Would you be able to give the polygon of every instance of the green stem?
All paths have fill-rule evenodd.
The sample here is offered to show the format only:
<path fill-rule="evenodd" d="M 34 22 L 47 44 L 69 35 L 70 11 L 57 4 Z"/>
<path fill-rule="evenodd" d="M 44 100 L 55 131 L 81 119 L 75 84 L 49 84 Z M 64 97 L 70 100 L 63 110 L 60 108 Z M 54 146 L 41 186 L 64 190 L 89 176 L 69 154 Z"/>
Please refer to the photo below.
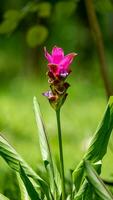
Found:
<path fill-rule="evenodd" d="M 65 200 L 65 183 L 64 168 L 63 154 L 62 141 L 61 127 L 60 118 L 60 109 L 56 111 L 57 124 L 58 130 L 58 136 L 59 148 L 60 162 L 61 177 L 62 189 L 62 200 Z"/>

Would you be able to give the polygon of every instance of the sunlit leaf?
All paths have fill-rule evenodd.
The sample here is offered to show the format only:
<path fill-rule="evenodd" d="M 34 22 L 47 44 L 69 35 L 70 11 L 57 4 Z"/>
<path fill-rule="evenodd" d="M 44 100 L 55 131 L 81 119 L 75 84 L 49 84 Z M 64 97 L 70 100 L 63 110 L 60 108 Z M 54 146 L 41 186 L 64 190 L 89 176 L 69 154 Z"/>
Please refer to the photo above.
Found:
<path fill-rule="evenodd" d="M 106 154 L 108 143 L 113 127 L 113 97 L 110 97 L 105 113 L 103 118 L 97 129 L 96 133 L 94 135 L 91 141 L 90 147 L 89 147 L 87 152 L 84 157 L 84 159 L 91 160 L 92 163 L 99 162 L 97 161 L 102 160 L 103 156 Z M 76 189 L 76 191 L 78 191 L 80 187 L 82 181 L 84 177 L 84 167 L 83 160 L 81 160 L 81 161 L 75 170 L 74 169 L 73 175 L 73 179 Z"/>
<path fill-rule="evenodd" d="M 44 18 L 49 17 L 51 13 L 51 8 L 52 8 L 50 3 L 48 2 L 41 2 L 43 3 L 39 3 L 38 8 L 38 16 Z"/>
<path fill-rule="evenodd" d="M 51 188 L 53 191 L 54 193 L 55 185 L 54 175 L 55 177 L 53 163 L 52 159 L 51 152 L 47 136 L 45 129 L 44 123 L 43 122 L 41 113 L 39 105 L 36 99 L 36 98 L 35 96 L 33 101 L 34 105 L 34 108 L 36 121 L 38 129 L 39 135 L 39 139 L 41 152 L 42 154 L 42 158 L 44 162 L 45 166 L 48 171 L 50 177 L 51 187 Z"/>
<path fill-rule="evenodd" d="M 44 124 L 41 113 L 39 105 L 35 96 L 33 100 L 35 115 L 36 121 L 38 129 L 39 134 L 39 138 L 41 150 L 42 156 L 44 162 L 47 161 L 51 163 L 52 161 L 50 148 L 46 132 Z"/>
<path fill-rule="evenodd" d="M 24 170 L 20 164 L 20 175 L 22 179 L 28 193 L 31 199 L 32 200 L 41 200 L 39 197 L 39 196 L 33 185 L 27 176 Z"/>
<path fill-rule="evenodd" d="M 56 187 L 56 192 L 57 190 L 56 195 L 57 198 L 55 199 L 60 199 L 61 197 L 62 190 L 61 183 L 61 178 L 60 173 L 58 169 L 58 168 L 54 162 L 54 170 L 55 178 L 54 176 Z"/>
<path fill-rule="evenodd" d="M 27 35 L 27 39 L 26 37 L 29 46 L 32 47 L 32 48 L 42 44 L 46 39 L 48 35 L 48 31 L 47 28 L 41 25 L 35 25 L 37 26 L 33 26 L 28 30 Z"/>
<path fill-rule="evenodd" d="M 30 200 L 26 189 L 24 184 L 18 172 L 17 174 L 17 178 L 20 190 L 21 198 L 21 200 Z"/>
<path fill-rule="evenodd" d="M 83 200 L 84 199 L 85 200 L 94 199 L 98 200 L 97 199 L 99 200 L 96 195 L 96 193 L 95 193 L 92 185 L 85 179 L 82 184 L 78 192 L 77 192 L 73 194 L 74 196 L 74 200 Z M 94 164 L 92 164 L 94 167 L 96 171 L 98 171 L 99 174 L 100 172 L 101 166 L 102 164 L 100 160 L 99 162 L 98 162 Z"/>
<path fill-rule="evenodd" d="M 92 185 L 90 183 L 89 184 L 87 180 L 85 180 L 80 188 L 80 189 L 76 195 L 75 194 L 74 200 L 92 200 L 93 199 L 93 195 L 94 193 Z"/>
<path fill-rule="evenodd" d="M 4 195 L 0 193 L 0 200 L 11 200 L 5 196 Z"/>
<path fill-rule="evenodd" d="M 9 143 L 0 135 L 0 155 L 8 164 L 11 168 L 18 172 L 20 172 L 20 167 L 19 163 L 20 163 L 24 170 L 27 175 L 33 179 L 44 193 L 46 193 L 47 196 L 48 194 L 48 186 L 46 182 L 38 175 L 33 170 L 21 157 Z"/>
<path fill-rule="evenodd" d="M 99 176 L 96 171 L 91 165 L 88 161 L 84 161 L 85 168 L 86 174 L 88 181 L 92 184 L 93 188 L 95 191 L 99 196 L 102 200 L 113 200 L 113 197 L 109 190 L 108 190 L 103 182 Z"/>

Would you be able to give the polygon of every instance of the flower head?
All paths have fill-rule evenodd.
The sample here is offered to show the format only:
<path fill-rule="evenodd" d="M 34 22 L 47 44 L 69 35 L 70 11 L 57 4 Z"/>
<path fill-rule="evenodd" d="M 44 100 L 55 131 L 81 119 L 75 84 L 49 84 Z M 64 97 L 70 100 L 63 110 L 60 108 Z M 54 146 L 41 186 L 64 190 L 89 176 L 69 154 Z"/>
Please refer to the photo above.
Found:
<path fill-rule="evenodd" d="M 69 86 L 70 86 L 65 80 L 70 73 L 70 71 L 71 73 L 70 66 L 75 56 L 78 54 L 74 53 L 67 54 L 65 57 L 63 49 L 56 46 L 54 46 L 52 50 L 52 52 L 50 55 L 47 51 L 46 48 L 44 48 L 45 56 L 48 62 L 48 70 L 47 74 L 49 78 L 48 83 L 49 81 L 50 87 L 51 90 L 50 90 L 42 94 L 47 97 L 50 103 L 55 110 L 60 109 L 60 108 L 63 104 L 67 96 L 67 94 L 66 92 Z"/>
<path fill-rule="evenodd" d="M 60 77 L 64 77 L 64 78 L 68 76 L 71 70 L 70 71 L 70 66 L 75 56 L 77 56 L 77 54 L 75 53 L 71 53 L 65 56 L 64 57 L 64 53 L 63 49 L 56 46 L 54 47 L 53 47 L 51 56 L 47 51 L 45 47 L 44 49 L 45 53 L 45 56 L 49 63 L 48 62 L 49 71 L 51 71 L 52 72 L 54 76 Z"/>

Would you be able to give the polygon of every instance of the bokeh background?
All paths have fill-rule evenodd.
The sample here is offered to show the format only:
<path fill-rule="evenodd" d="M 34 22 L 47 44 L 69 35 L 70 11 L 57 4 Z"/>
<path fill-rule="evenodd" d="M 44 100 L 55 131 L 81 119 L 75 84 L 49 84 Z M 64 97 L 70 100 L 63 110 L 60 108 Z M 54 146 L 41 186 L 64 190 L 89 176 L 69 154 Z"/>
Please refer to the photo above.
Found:
<path fill-rule="evenodd" d="M 36 95 L 40 104 L 53 153 L 56 159 L 58 159 L 56 122 L 55 115 L 46 98 L 41 94 L 49 88 L 46 75 L 47 67 L 47 63 L 44 57 L 43 47 L 46 46 L 50 53 L 54 44 L 64 49 L 65 54 L 72 52 L 79 53 L 72 65 L 72 72 L 67 81 L 72 85 L 69 89 L 69 94 L 66 102 L 62 109 L 62 126 L 64 150 L 65 166 L 66 175 L 70 169 L 74 169 L 84 154 L 88 146 L 90 140 L 96 129 L 104 111 L 109 96 L 113 94 L 113 5 L 113 0 L 69 0 L 65 1 L 57 0 L 34 0 L 30 1 L 26 0 L 1 0 L 0 5 L 0 131 L 4 137 L 8 140 L 30 165 L 36 170 L 42 169 L 42 164 L 38 140 L 38 136 L 35 121 L 32 102 L 33 96 Z M 0 157 L 0 192 L 8 196 L 13 200 L 17 200 L 17 192 L 18 188 L 14 173 L 10 169 L 4 161 Z M 113 139 L 111 137 L 108 149 L 108 153 L 103 160 L 102 177 L 108 180 L 113 180 Z"/>

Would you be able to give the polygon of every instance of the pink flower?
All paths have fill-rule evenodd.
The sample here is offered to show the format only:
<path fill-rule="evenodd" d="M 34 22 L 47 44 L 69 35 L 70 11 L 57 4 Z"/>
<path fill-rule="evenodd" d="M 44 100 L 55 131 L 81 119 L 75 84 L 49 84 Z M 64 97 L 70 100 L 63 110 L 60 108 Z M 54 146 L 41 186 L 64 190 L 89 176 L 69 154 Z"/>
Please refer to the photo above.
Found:
<path fill-rule="evenodd" d="M 47 52 L 46 48 L 44 48 L 45 54 L 45 56 L 49 63 L 48 62 L 49 71 L 52 72 L 55 77 L 57 76 L 60 77 L 64 77 L 64 78 L 68 76 L 71 70 L 70 71 L 70 66 L 75 56 L 77 56 L 77 54 L 75 53 L 71 53 L 65 56 L 64 57 L 64 53 L 63 49 L 56 46 L 54 46 L 52 50 L 52 54 L 51 55 Z"/>

